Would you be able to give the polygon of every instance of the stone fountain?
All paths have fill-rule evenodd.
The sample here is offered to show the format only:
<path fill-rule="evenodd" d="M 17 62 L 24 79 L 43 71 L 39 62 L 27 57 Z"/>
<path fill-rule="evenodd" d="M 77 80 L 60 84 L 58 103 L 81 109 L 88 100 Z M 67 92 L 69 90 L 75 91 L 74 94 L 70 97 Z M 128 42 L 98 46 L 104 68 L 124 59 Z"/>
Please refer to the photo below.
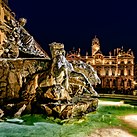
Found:
<path fill-rule="evenodd" d="M 3 91 L 0 85 L 0 91 L 3 95 L 0 98 L 0 118 L 4 117 L 9 116 L 19 117 L 25 114 L 31 114 L 40 113 L 57 118 L 64 119 L 72 117 L 81 116 L 84 114 L 95 111 L 98 105 L 98 95 L 92 86 L 101 82 L 96 72 L 93 67 L 81 61 L 74 61 L 70 64 L 65 57 L 64 44 L 54 42 L 49 45 L 52 57 L 47 59 L 45 53 L 41 49 L 36 43 L 33 38 L 23 27 L 21 23 L 11 21 L 12 27 L 13 27 L 11 32 L 7 32 L 7 38 L 3 46 L 4 50 L 1 54 L 1 64 L 3 64 L 0 69 L 4 71 L 4 66 L 8 67 L 7 73 L 3 74 L 6 78 L 5 82 L 4 80 L 5 85 L 10 85 L 14 90 L 9 98 L 7 95 L 10 89 L 6 90 L 6 87 Z M 33 72 L 25 74 L 22 68 L 24 68 L 23 59 L 19 58 L 19 51 L 29 54 L 38 56 L 43 57 L 42 64 L 36 61 L 40 59 L 32 59 L 31 62 L 29 58 L 28 65 L 33 68 Z M 14 60 L 14 66 L 12 69 L 9 66 L 13 64 L 13 58 Z M 26 22 L 23 19 L 19 21 Z M 18 67 L 18 73 L 15 71 Z M 22 65 L 21 69 L 18 64 Z M 1 80 L 0 83 L 1 86 Z"/>

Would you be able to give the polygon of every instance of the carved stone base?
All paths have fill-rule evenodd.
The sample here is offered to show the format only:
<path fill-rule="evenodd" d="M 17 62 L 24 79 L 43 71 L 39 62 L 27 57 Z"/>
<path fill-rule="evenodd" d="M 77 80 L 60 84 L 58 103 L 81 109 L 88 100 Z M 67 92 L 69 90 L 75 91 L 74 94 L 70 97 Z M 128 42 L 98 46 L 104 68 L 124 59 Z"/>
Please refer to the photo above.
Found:
<path fill-rule="evenodd" d="M 81 101 L 76 104 L 70 103 L 66 104 L 58 103 L 42 104 L 41 103 L 41 107 L 44 111 L 47 116 L 54 116 L 55 118 L 66 119 L 72 117 L 82 116 L 84 114 L 95 111 L 98 105 L 98 100 L 97 98 L 93 98 L 91 99 L 89 100 L 91 101 Z"/>

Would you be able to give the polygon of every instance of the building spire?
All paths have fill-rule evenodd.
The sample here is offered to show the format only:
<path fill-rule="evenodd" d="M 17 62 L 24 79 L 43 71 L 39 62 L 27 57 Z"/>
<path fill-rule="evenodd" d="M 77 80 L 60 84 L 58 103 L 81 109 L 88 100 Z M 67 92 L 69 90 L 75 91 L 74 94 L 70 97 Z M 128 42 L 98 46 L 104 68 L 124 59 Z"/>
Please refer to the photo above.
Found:
<path fill-rule="evenodd" d="M 100 44 L 99 40 L 96 36 L 95 34 L 95 36 L 92 40 L 92 44 L 91 48 L 92 54 L 91 52 L 92 56 L 95 55 L 96 52 L 100 50 Z"/>

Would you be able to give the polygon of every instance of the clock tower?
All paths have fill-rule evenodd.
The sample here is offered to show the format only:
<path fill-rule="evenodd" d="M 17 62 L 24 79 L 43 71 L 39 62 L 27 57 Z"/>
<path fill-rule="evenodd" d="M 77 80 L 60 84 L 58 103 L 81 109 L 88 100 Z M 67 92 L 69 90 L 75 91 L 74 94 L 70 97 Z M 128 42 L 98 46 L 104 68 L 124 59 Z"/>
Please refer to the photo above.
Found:
<path fill-rule="evenodd" d="M 93 38 L 92 43 L 91 50 L 92 48 L 92 53 L 91 53 L 93 57 L 96 53 L 96 52 L 100 51 L 100 45 L 99 40 L 95 35 L 95 38 Z"/>

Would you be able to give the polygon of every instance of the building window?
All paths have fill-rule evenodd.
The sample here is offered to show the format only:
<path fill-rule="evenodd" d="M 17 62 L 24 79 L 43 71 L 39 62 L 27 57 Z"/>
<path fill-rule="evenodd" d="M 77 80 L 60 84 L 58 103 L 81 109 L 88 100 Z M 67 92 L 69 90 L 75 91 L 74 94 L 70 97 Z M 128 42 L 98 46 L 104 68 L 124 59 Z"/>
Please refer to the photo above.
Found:
<path fill-rule="evenodd" d="M 110 88 L 108 87 L 110 87 L 110 82 L 108 78 L 106 81 L 106 87 Z"/>
<path fill-rule="evenodd" d="M 124 87 L 124 80 L 122 78 L 120 85 L 120 86 Z"/>
<path fill-rule="evenodd" d="M 109 72 L 110 71 L 106 70 L 106 76 L 108 76 Z"/>
<path fill-rule="evenodd" d="M 4 20 L 7 21 L 8 21 L 8 16 L 6 15 L 4 15 Z"/>
<path fill-rule="evenodd" d="M 131 61 L 128 61 L 128 64 L 131 64 Z"/>
<path fill-rule="evenodd" d="M 124 70 L 122 68 L 121 72 L 121 76 L 124 76 Z"/>
<path fill-rule="evenodd" d="M 131 80 L 128 80 L 127 86 L 131 87 Z"/>
<path fill-rule="evenodd" d="M 128 69 L 128 75 L 132 74 L 131 73 L 130 69 L 129 71 Z"/>
<path fill-rule="evenodd" d="M 88 62 L 86 63 L 90 65 L 92 63 Z"/>
<path fill-rule="evenodd" d="M 115 67 L 112 67 L 112 75 L 114 76 L 115 75 L 115 71 L 116 71 Z"/>

